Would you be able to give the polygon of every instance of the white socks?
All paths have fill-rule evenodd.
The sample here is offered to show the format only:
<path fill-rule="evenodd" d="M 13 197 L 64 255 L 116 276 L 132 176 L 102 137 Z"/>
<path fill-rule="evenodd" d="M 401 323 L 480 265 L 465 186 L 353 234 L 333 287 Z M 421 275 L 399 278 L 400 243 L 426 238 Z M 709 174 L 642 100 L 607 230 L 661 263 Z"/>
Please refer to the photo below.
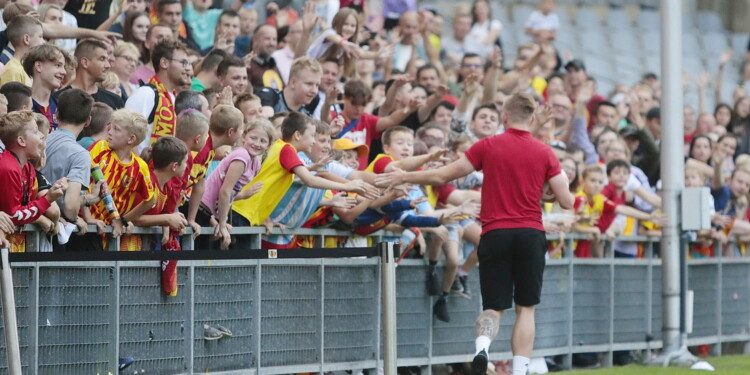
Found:
<path fill-rule="evenodd" d="M 521 356 L 514 356 L 512 363 L 512 375 L 526 375 L 529 366 L 530 358 L 525 357 Z"/>
<path fill-rule="evenodd" d="M 491 343 L 491 339 L 487 336 L 481 335 L 475 339 L 475 348 L 476 350 L 475 355 L 479 354 L 483 349 L 486 353 L 489 353 L 489 347 Z"/>

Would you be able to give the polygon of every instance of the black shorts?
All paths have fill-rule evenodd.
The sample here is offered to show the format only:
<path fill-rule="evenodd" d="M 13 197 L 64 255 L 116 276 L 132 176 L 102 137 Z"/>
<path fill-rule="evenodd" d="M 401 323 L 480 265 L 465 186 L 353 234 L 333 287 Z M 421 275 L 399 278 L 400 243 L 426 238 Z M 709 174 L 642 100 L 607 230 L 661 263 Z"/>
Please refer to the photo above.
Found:
<path fill-rule="evenodd" d="M 482 236 L 479 244 L 478 251 L 481 292 L 484 310 L 488 309 L 501 311 L 512 307 L 512 301 L 521 306 L 533 306 L 540 303 L 547 244 L 545 232 L 531 228 L 494 229 Z"/>

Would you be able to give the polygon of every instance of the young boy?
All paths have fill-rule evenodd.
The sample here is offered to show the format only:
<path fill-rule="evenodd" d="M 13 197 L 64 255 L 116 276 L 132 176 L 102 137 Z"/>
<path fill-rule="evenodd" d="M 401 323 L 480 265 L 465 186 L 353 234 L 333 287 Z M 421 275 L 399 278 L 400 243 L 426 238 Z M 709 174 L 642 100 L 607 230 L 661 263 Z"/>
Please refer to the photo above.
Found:
<path fill-rule="evenodd" d="M 161 250 L 170 251 L 180 251 L 180 245 L 177 235 L 186 227 L 187 221 L 182 213 L 177 212 L 177 206 L 181 198 L 182 191 L 179 185 L 169 183 L 175 179 L 181 179 L 185 174 L 188 156 L 188 149 L 184 142 L 174 137 L 167 136 L 161 138 L 151 146 L 150 177 L 154 185 L 154 192 L 153 207 L 145 214 L 133 219 L 133 224 L 137 226 L 162 226 L 163 232 L 160 245 Z M 176 261 L 162 261 L 162 286 L 164 293 L 170 296 L 177 296 L 177 286 Z"/>
<path fill-rule="evenodd" d="M 84 149 L 88 149 L 92 144 L 107 137 L 107 129 L 113 112 L 112 108 L 103 103 L 95 102 L 91 110 L 91 120 L 88 126 L 85 127 L 81 133 L 78 142 Z"/>
<path fill-rule="evenodd" d="M 583 220 L 573 225 L 572 231 L 590 235 L 594 241 L 592 245 L 591 241 L 577 241 L 575 252 L 576 257 L 603 257 L 603 249 L 600 242 L 603 235 L 611 239 L 615 234 L 609 230 L 615 215 L 619 214 L 633 217 L 637 219 L 658 222 L 663 222 L 662 216 L 655 214 L 649 214 L 607 199 L 602 193 L 604 186 L 604 173 L 599 165 L 590 165 L 584 169 L 582 191 L 575 196 L 574 210 Z"/>
<path fill-rule="evenodd" d="M 205 188 L 205 179 L 209 165 L 213 159 L 217 149 L 223 146 L 234 146 L 242 136 L 244 127 L 244 121 L 242 113 L 237 109 L 228 105 L 220 104 L 213 109 L 209 124 L 208 138 L 200 151 L 194 154 L 188 166 L 190 173 L 190 177 L 185 189 L 190 200 L 182 209 L 184 214 L 187 207 L 187 221 L 194 231 L 194 239 L 198 235 L 200 227 L 195 220 Z"/>
<path fill-rule="evenodd" d="M 343 196 L 324 198 L 327 190 L 310 187 L 295 181 L 286 192 L 269 217 L 270 224 L 290 228 L 300 228 L 315 212 L 319 206 L 337 206 L 349 208 L 355 204 L 354 198 L 348 199 Z M 331 172 L 332 164 L 328 162 L 331 147 L 330 128 L 328 124 L 315 119 L 315 142 L 309 152 L 299 151 L 298 156 L 311 173 L 321 177 L 343 182 L 347 181 L 340 171 Z M 284 248 L 293 247 L 294 242 L 302 242 L 302 240 L 295 241 L 295 236 L 285 235 L 268 235 L 262 246 L 276 248 Z M 330 174 L 341 176 L 336 178 Z M 321 162 L 325 164 L 321 168 Z"/>
<path fill-rule="evenodd" d="M 57 202 L 61 212 L 62 219 L 66 222 L 61 233 L 53 243 L 54 251 L 65 251 L 67 247 L 74 249 L 85 247 L 79 241 L 84 241 L 87 224 L 86 220 L 79 215 L 82 206 L 88 206 L 99 201 L 98 189 L 90 185 L 90 175 L 91 161 L 89 153 L 76 142 L 77 137 L 89 123 L 91 110 L 94 100 L 89 94 L 79 89 L 70 89 L 60 94 L 57 101 L 59 105 L 57 113 L 58 123 L 58 129 L 48 136 L 46 144 L 46 162 L 41 171 L 49 180 L 56 180 L 64 177 L 68 179 L 69 185 L 64 197 Z M 73 243 L 68 244 L 69 236 L 75 225 L 79 231 L 72 239 Z M 88 195 L 81 195 L 91 187 L 96 194 Z"/>
<path fill-rule="evenodd" d="M 27 109 L 0 116 L 0 138 L 7 149 L 0 156 L 0 178 L 4 183 L 5 188 L 4 193 L 0 195 L 0 211 L 9 214 L 14 225 L 23 225 L 34 222 L 45 213 L 55 200 L 62 197 L 67 187 L 67 178 L 58 179 L 45 195 L 32 200 L 35 195 L 32 191 L 36 181 L 36 172 L 33 165 L 29 160 L 40 158 L 43 148 L 42 135 L 35 123 L 33 113 Z"/>
<path fill-rule="evenodd" d="M 631 174 L 631 166 L 626 160 L 616 159 L 607 164 L 607 173 L 609 184 L 603 189 L 602 193 L 604 197 L 616 204 L 633 204 L 636 195 L 654 207 L 661 207 L 661 199 L 657 195 L 650 192 L 643 187 L 635 176 Z M 623 215 L 617 215 L 614 219 L 610 226 L 616 233 L 627 236 L 638 235 L 639 222 L 633 218 Z M 634 258 L 639 256 L 641 246 L 637 243 L 624 241 L 614 241 L 614 256 L 621 258 Z M 608 224 L 602 223 L 603 227 Z"/>
<path fill-rule="evenodd" d="M 315 126 L 312 119 L 294 111 L 282 122 L 282 139 L 275 142 L 269 150 L 266 158 L 258 174 L 243 190 L 248 188 L 257 182 L 264 182 L 260 191 L 248 199 L 234 202 L 232 208 L 237 214 L 233 216 L 233 226 L 263 225 L 292 184 L 296 174 L 304 185 L 321 189 L 353 191 L 363 195 L 366 191 L 366 184 L 360 180 L 356 180 L 345 183 L 332 182 L 312 174 L 297 155 L 297 151 L 310 153 L 315 141 Z"/>
<path fill-rule="evenodd" d="M 235 98 L 234 104 L 236 108 L 240 110 L 244 117 L 244 122 L 247 123 L 260 117 L 262 112 L 261 99 L 257 96 L 251 93 L 243 93 Z"/>
<path fill-rule="evenodd" d="M 458 251 L 458 233 L 455 227 L 447 227 L 442 224 L 448 223 L 453 215 L 458 215 L 468 214 L 469 205 L 445 210 L 435 211 L 434 206 L 427 202 L 427 196 L 418 188 L 408 195 L 414 206 L 402 212 L 399 219 L 393 221 L 406 226 L 417 226 L 428 227 L 427 232 L 432 234 L 426 250 L 429 258 L 429 266 L 427 271 L 428 289 L 429 293 L 440 296 L 434 305 L 434 312 L 438 319 L 446 322 L 450 320 L 447 310 L 447 299 L 456 275 L 459 260 Z M 399 125 L 386 130 L 382 135 L 384 154 L 378 155 L 366 170 L 379 174 L 389 172 L 397 168 L 406 171 L 413 171 L 426 164 L 441 159 L 445 154 L 444 150 L 417 156 L 411 156 L 414 152 L 414 132 L 410 129 Z M 400 220 L 418 214 L 433 217 L 434 225 L 409 224 Z M 446 267 L 441 285 L 437 277 L 436 265 L 439 258 L 441 248 L 446 255 Z"/>
<path fill-rule="evenodd" d="M 111 124 L 106 140 L 101 140 L 93 144 L 89 150 L 92 160 L 92 166 L 99 166 L 111 191 L 115 206 L 122 218 L 113 218 L 108 212 L 102 201 L 91 207 L 90 213 L 94 219 L 103 221 L 106 225 L 113 225 L 118 235 L 125 224 L 138 219 L 152 208 L 154 204 L 154 188 L 149 169 L 147 163 L 135 154 L 137 147 L 147 136 L 148 124 L 144 116 L 139 113 L 125 109 L 121 109 L 112 113 Z M 119 251 L 138 251 L 142 249 L 142 242 L 139 235 L 124 235 L 121 240 Z"/>
<path fill-rule="evenodd" d="M 332 129 L 333 138 L 348 138 L 356 144 L 364 144 L 373 151 L 373 140 L 379 140 L 383 131 L 399 124 L 417 109 L 418 101 L 411 101 L 408 106 L 399 109 L 385 117 L 374 116 L 364 112 L 364 108 L 372 98 L 372 90 L 360 80 L 349 80 L 344 87 L 344 110 L 337 116 L 343 116 L 345 123 L 342 128 Z M 325 98 L 327 102 L 324 108 L 330 108 L 337 97 L 333 96 Z M 359 159 L 361 170 L 367 166 L 367 157 Z M 321 120 L 327 121 L 328 117 L 325 110 L 321 115 Z"/>

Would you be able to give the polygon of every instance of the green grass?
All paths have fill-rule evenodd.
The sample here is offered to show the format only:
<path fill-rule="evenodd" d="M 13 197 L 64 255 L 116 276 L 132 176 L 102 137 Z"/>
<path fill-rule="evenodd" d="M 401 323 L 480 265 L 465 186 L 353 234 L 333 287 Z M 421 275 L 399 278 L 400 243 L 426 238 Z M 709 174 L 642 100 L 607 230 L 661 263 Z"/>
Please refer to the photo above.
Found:
<path fill-rule="evenodd" d="M 581 370 L 562 372 L 559 374 L 566 375 L 642 375 L 676 375 L 689 374 L 694 375 L 704 373 L 709 374 L 712 372 L 699 371 L 682 368 L 668 367 L 670 368 L 648 367 L 637 365 L 630 365 L 622 367 L 617 367 L 602 369 Z M 724 375 L 746 375 L 750 374 L 750 356 L 724 356 L 722 357 L 713 357 L 706 359 L 716 370 L 714 373 Z"/>

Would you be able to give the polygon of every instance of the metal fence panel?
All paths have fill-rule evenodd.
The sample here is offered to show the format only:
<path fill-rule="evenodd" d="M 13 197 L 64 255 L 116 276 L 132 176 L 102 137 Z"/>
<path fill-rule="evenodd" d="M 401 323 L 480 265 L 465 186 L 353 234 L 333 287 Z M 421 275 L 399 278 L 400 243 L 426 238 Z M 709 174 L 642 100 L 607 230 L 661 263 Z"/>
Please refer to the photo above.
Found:
<path fill-rule="evenodd" d="M 648 267 L 645 263 L 641 265 L 624 265 L 615 267 L 614 300 L 614 310 L 613 341 L 617 343 L 634 342 L 645 342 L 647 331 L 647 312 L 650 302 L 650 296 L 647 283 L 648 277 Z"/>
<path fill-rule="evenodd" d="M 187 369 L 188 363 L 184 347 L 185 339 L 184 329 L 189 326 L 187 320 L 189 288 L 185 286 L 189 284 L 187 269 L 178 267 L 178 296 L 167 296 L 162 291 L 160 281 L 160 268 L 158 262 L 153 262 L 153 267 L 123 267 L 120 272 L 120 336 L 119 347 L 120 357 L 134 357 L 138 359 L 137 366 L 150 372 L 157 368 L 161 374 L 173 374 L 182 373 Z"/>
<path fill-rule="evenodd" d="M 376 345 L 378 330 L 378 305 L 380 301 L 377 287 L 379 283 L 377 266 L 325 266 L 324 343 L 324 358 L 326 363 L 349 362 L 377 359 L 377 349 Z"/>
<path fill-rule="evenodd" d="M 662 296 L 662 268 L 660 264 L 654 264 L 652 267 L 652 286 L 651 301 L 652 305 L 651 310 L 651 331 L 650 333 L 653 339 L 658 341 L 662 340 L 662 303 L 663 305 Z"/>
<path fill-rule="evenodd" d="M 722 318 L 722 335 L 746 334 L 750 333 L 750 299 L 748 295 L 750 292 L 750 264 L 746 263 L 732 264 L 724 263 L 722 273 L 723 277 L 722 284 L 721 300 Z"/>
<path fill-rule="evenodd" d="M 33 268 L 28 267 L 18 268 L 13 268 L 13 273 L 14 293 L 16 301 L 16 314 L 17 320 L 22 370 L 24 374 L 29 373 L 31 356 L 33 349 L 31 341 L 37 326 L 34 322 L 33 317 L 35 313 L 33 303 L 33 297 L 35 292 L 36 286 L 33 279 Z M 0 361 L 0 374 L 7 374 L 7 366 L 6 343 L 4 339 L 5 333 L 3 327 L 4 321 L 0 318 Z M 0 317 L 3 312 L 2 306 L 0 306 Z"/>
<path fill-rule="evenodd" d="M 255 367 L 256 360 L 254 351 L 257 334 L 255 326 L 255 314 L 257 307 L 255 277 L 257 267 L 253 266 L 195 267 L 193 284 L 194 296 L 194 311 L 192 335 L 193 344 L 194 372 L 205 373 Z M 231 330 L 232 336 L 210 341 L 204 339 L 204 323 L 215 328 L 221 326 Z"/>
<path fill-rule="evenodd" d="M 609 265 L 580 264 L 575 266 L 574 272 L 573 317 L 573 344 L 578 345 L 586 345 L 605 344 L 609 343 L 610 315 L 610 269 Z"/>
<path fill-rule="evenodd" d="M 262 265 L 261 304 L 261 327 L 262 325 L 260 362 L 261 366 L 275 366 L 320 363 L 321 292 L 320 287 L 320 266 Z"/>
<path fill-rule="evenodd" d="M 110 286 L 113 268 L 84 268 L 46 267 L 40 273 L 39 290 L 39 374 L 57 374 L 106 373 L 109 367 L 108 356 L 111 345 L 117 345 L 110 339 L 109 322 L 111 311 L 110 299 L 111 293 L 117 293 Z"/>
<path fill-rule="evenodd" d="M 567 323 L 570 319 L 568 310 L 568 306 L 571 302 L 567 297 L 570 287 L 568 279 L 568 264 L 560 264 L 558 265 L 547 265 L 544 274 L 544 280 L 540 305 L 536 308 L 536 328 L 537 336 L 535 339 L 535 348 L 543 349 L 567 347 L 568 343 Z"/>
<path fill-rule="evenodd" d="M 694 308 L 693 312 L 694 320 L 693 332 L 689 337 L 696 337 L 713 336 L 719 334 L 718 325 L 716 320 L 719 302 L 717 293 L 718 279 L 718 264 L 696 264 L 690 266 L 688 274 L 689 278 L 688 282 L 689 288 L 694 291 Z"/>
<path fill-rule="evenodd" d="M 263 374 L 318 372 L 322 363 L 340 369 L 372 366 L 379 352 L 380 305 L 380 266 L 372 261 L 344 260 L 280 260 L 236 263 L 184 261 L 178 268 L 179 293 L 175 298 L 162 295 L 158 263 L 116 262 L 76 265 L 52 263 L 13 268 L 17 306 L 23 373 L 56 374 L 112 374 L 116 348 L 121 357 L 135 356 L 134 369 L 158 374 L 246 371 L 261 367 Z M 573 345 L 607 345 L 610 339 L 619 344 L 640 344 L 649 330 L 657 341 L 661 336 L 661 266 L 654 260 L 608 263 L 607 260 L 554 260 L 547 265 L 541 303 L 537 309 L 537 335 L 535 349 L 555 354 L 568 353 L 568 322 L 573 324 Z M 453 296 L 449 299 L 450 324 L 433 320 L 432 299 L 426 295 L 424 262 L 406 259 L 397 269 L 399 360 L 412 364 L 433 364 L 470 356 L 473 351 L 473 323 L 481 305 L 477 271 L 470 275 L 471 300 Z M 726 259 L 719 261 L 698 261 L 689 263 L 689 287 L 695 291 L 695 332 L 690 336 L 704 342 L 719 342 L 718 331 L 735 339 L 746 339 L 750 325 L 750 261 Z M 493 345 L 493 357 L 508 357 L 515 314 L 512 308 L 503 316 L 500 334 Z M 203 323 L 230 328 L 234 336 L 214 341 L 203 340 Z M 5 359 L 4 342 L 0 339 L 0 374 L 6 374 Z"/>
<path fill-rule="evenodd" d="M 397 308 L 397 341 L 399 358 L 421 358 L 429 356 L 429 334 L 430 320 L 432 316 L 432 307 L 426 291 L 426 277 L 424 264 L 420 262 L 410 262 L 403 261 L 396 270 Z"/>
<path fill-rule="evenodd" d="M 454 355 L 458 353 L 468 353 L 473 351 L 475 339 L 474 330 L 474 324 L 477 317 L 481 310 L 481 296 L 478 295 L 479 289 L 479 280 L 478 270 L 475 268 L 473 273 L 469 275 L 469 291 L 474 290 L 475 294 L 470 296 L 471 300 L 453 293 L 448 300 L 448 310 L 450 318 L 450 322 L 442 322 L 433 317 L 433 329 L 432 350 L 433 356 L 439 356 Z M 437 301 L 437 298 L 430 298 L 431 302 Z M 442 280 L 442 274 L 440 274 L 440 280 Z"/>

